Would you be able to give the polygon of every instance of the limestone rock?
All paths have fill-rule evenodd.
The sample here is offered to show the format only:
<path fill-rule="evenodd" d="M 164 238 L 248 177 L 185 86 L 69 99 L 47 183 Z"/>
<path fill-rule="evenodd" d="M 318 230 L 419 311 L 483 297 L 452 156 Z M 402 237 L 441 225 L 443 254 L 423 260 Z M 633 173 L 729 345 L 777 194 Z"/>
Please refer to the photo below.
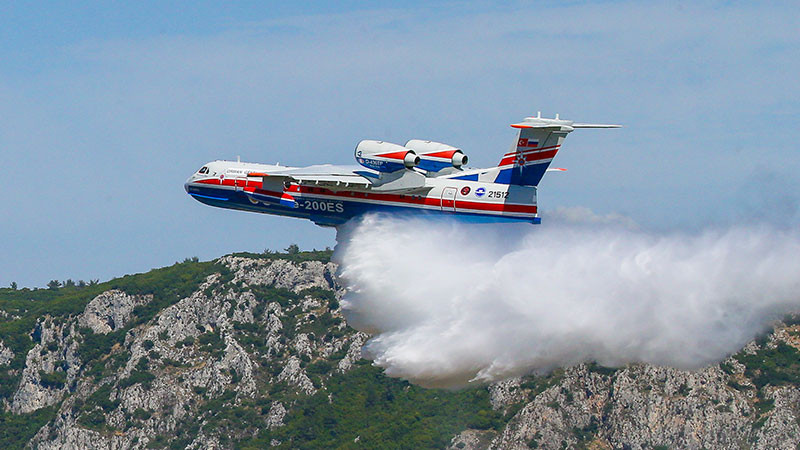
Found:
<path fill-rule="evenodd" d="M 287 412 L 282 403 L 280 402 L 273 402 L 269 410 L 267 419 L 266 421 L 268 428 L 273 429 L 277 428 L 283 425 L 283 420 Z"/>
<path fill-rule="evenodd" d="M 336 264 L 227 256 L 217 261 L 232 272 L 210 274 L 192 293 L 157 312 L 149 322 L 130 327 L 134 308 L 152 299 L 112 289 L 90 300 L 80 315 L 59 318 L 41 317 L 31 332 L 32 348 L 26 353 L 19 386 L 4 406 L 14 414 L 30 412 L 49 405 L 60 405 L 54 417 L 35 436 L 29 446 L 44 449 L 118 449 L 175 446 L 197 449 L 234 448 L 236 440 L 262 436 L 261 432 L 281 429 L 303 403 L 302 398 L 322 391 L 330 403 L 338 400 L 328 389 L 331 378 L 356 368 L 368 335 L 346 327 L 340 308 L 306 288 L 331 289 L 339 300 L 343 292 L 335 277 Z M 546 377 L 519 377 L 491 384 L 487 389 L 491 407 L 505 425 L 483 430 L 458 430 L 450 439 L 448 449 L 589 448 L 593 449 L 716 448 L 794 449 L 800 437 L 800 389 L 792 384 L 757 389 L 746 367 L 733 356 L 722 364 L 691 372 L 646 365 L 633 365 L 615 370 L 584 364 L 556 371 Z M 85 337 L 77 330 L 87 326 L 100 335 L 126 328 L 124 341 L 105 351 L 98 373 L 81 364 L 79 349 Z M 766 348 L 777 348 L 781 342 L 800 346 L 800 326 L 779 328 L 766 342 Z M 249 414 L 239 436 L 226 436 L 225 420 L 239 420 L 235 414 Z M 12 360 L 15 354 L 0 341 L 0 367 Z M 754 354 L 765 348 L 753 341 L 744 348 L 744 354 Z M 274 434 L 259 445 L 281 446 Z M 285 289 L 303 296 L 282 296 L 271 288 Z M 215 417 L 215 411 L 225 411 L 224 418 Z M 325 327 L 314 322 L 325 316 Z M 192 430 L 189 436 L 177 436 L 186 430 Z M 355 437 L 355 446 L 366 436 Z"/>
<path fill-rule="evenodd" d="M 79 326 L 91 328 L 96 333 L 105 334 L 123 328 L 126 323 L 130 320 L 133 310 L 136 306 L 144 304 L 152 300 L 152 296 L 132 296 L 118 290 L 111 290 L 102 293 L 90 301 L 87 305 L 83 313 L 78 320 Z"/>
<path fill-rule="evenodd" d="M 305 372 L 301 367 L 300 361 L 297 357 L 291 356 L 284 367 L 283 371 L 278 376 L 278 381 L 286 381 L 291 386 L 298 388 L 300 392 L 302 392 L 308 395 L 312 395 L 317 391 Z"/>
<path fill-rule="evenodd" d="M 254 259 L 230 256 L 220 258 L 221 263 L 226 264 L 235 274 L 233 282 L 243 281 L 249 285 L 264 285 L 287 289 L 297 292 L 313 287 L 336 290 L 337 286 L 334 280 L 334 276 L 337 266 L 333 263 L 324 263 L 317 261 L 311 261 L 299 263 L 294 263 L 286 260 Z"/>
<path fill-rule="evenodd" d="M 12 350 L 6 347 L 0 339 L 0 366 L 5 365 L 11 362 L 15 356 Z"/>
<path fill-rule="evenodd" d="M 76 353 L 77 344 L 71 336 L 74 329 L 64 324 L 56 323 L 46 316 L 38 322 L 33 333 L 39 340 L 27 354 L 19 386 L 13 397 L 10 408 L 16 414 L 32 412 L 40 408 L 56 404 L 68 391 L 68 387 L 77 374 L 79 363 Z"/>

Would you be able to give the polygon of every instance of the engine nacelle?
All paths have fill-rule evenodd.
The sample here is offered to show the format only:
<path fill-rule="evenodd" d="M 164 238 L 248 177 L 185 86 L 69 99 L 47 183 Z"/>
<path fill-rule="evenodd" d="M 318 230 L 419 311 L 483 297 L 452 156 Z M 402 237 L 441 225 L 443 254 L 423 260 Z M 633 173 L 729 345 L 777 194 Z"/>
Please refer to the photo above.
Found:
<path fill-rule="evenodd" d="M 394 172 L 403 169 L 411 169 L 417 166 L 420 162 L 420 157 L 416 155 L 415 151 L 397 144 L 382 141 L 366 140 L 362 140 L 357 146 L 355 150 L 355 157 L 357 162 L 363 166 L 383 173 Z"/>
<path fill-rule="evenodd" d="M 468 158 L 460 149 L 446 144 L 431 141 L 419 140 L 415 139 L 407 142 L 405 147 L 413 150 L 419 155 L 420 159 L 419 168 L 432 172 L 437 172 L 443 169 L 453 167 L 458 169 L 467 164 Z"/>

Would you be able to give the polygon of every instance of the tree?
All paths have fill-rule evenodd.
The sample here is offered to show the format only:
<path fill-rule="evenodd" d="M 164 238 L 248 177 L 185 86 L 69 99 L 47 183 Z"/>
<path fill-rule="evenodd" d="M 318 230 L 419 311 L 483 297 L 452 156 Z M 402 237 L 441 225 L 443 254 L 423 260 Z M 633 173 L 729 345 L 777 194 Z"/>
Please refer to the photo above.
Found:
<path fill-rule="evenodd" d="M 61 283 L 57 280 L 51 280 L 47 285 L 48 289 L 53 290 L 57 290 L 60 286 L 61 288 Z"/>
<path fill-rule="evenodd" d="M 12 281 L 10 285 L 11 289 L 13 290 L 17 290 L 18 287 L 16 282 Z"/>
<path fill-rule="evenodd" d="M 83 280 L 79 280 L 77 284 L 77 286 L 81 288 L 86 287 L 86 282 Z"/>
<path fill-rule="evenodd" d="M 293 243 L 294 244 L 290 244 L 285 250 L 288 254 L 293 255 L 298 254 L 300 250 L 299 251 L 299 247 L 297 244 Z"/>
<path fill-rule="evenodd" d="M 63 284 L 64 287 L 75 287 L 75 282 L 71 279 L 67 279 Z"/>

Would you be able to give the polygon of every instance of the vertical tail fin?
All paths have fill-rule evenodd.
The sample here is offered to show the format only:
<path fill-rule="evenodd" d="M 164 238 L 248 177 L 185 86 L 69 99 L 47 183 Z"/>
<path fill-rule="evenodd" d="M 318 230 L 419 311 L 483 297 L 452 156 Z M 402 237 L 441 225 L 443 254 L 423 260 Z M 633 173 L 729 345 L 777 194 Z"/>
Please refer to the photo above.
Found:
<path fill-rule="evenodd" d="M 510 125 L 519 130 L 516 142 L 512 146 L 509 152 L 504 155 L 498 165 L 499 170 L 495 183 L 537 186 L 560 148 L 567 135 L 576 128 L 616 128 L 620 125 L 588 124 L 575 123 L 568 120 L 560 120 L 557 114 L 555 119 L 542 118 L 540 113 L 535 117 L 527 117 L 522 122 Z"/>

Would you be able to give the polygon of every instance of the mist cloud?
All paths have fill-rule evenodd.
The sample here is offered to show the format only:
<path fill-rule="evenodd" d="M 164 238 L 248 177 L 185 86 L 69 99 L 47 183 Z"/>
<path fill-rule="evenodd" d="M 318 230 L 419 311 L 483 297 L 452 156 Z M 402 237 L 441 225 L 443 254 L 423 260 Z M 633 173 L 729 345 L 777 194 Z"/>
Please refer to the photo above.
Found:
<path fill-rule="evenodd" d="M 800 234 L 767 226 L 708 230 L 703 232 L 658 234 L 639 230 L 622 216 L 598 216 L 585 209 L 569 209 L 548 217 L 543 225 L 478 225 L 442 220 L 404 219 L 373 215 L 340 230 L 335 256 L 340 265 L 340 275 L 349 289 L 342 303 L 350 325 L 373 335 L 364 348 L 364 355 L 385 369 L 387 375 L 406 379 L 424 386 L 457 387 L 592 361 L 609 366 L 641 362 L 692 370 L 719 361 L 740 348 L 782 314 L 800 308 Z"/>

